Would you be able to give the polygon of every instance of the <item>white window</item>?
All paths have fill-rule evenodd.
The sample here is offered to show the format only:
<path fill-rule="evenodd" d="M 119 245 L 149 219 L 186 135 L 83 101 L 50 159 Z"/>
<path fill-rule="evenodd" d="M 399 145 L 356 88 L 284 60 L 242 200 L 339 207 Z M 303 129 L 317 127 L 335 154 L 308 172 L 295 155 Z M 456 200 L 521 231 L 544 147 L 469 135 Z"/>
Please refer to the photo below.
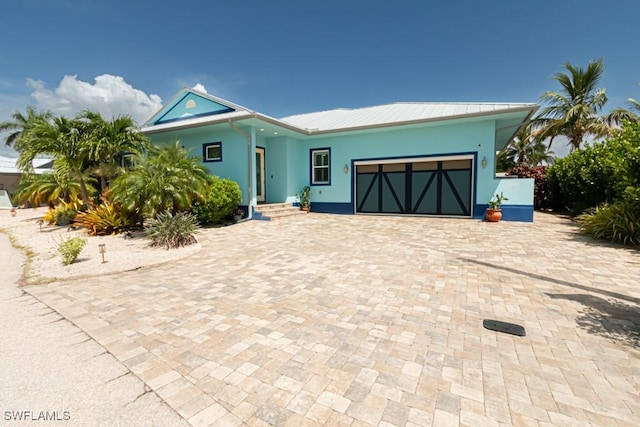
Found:
<path fill-rule="evenodd" d="M 215 142 L 203 144 L 203 162 L 217 162 L 222 161 L 222 153 L 221 142 Z"/>
<path fill-rule="evenodd" d="M 322 149 L 311 150 L 311 160 L 312 164 L 311 179 L 311 183 L 315 185 L 330 184 L 330 149 L 326 148 Z"/>

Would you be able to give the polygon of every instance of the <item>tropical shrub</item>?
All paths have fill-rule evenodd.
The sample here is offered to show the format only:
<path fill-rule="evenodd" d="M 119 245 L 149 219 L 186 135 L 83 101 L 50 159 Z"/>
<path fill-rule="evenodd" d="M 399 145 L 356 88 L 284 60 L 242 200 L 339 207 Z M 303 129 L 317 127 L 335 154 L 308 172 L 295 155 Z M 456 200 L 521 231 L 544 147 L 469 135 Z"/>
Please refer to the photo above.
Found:
<path fill-rule="evenodd" d="M 547 173 L 548 166 L 536 166 L 534 167 L 526 165 L 522 165 L 510 169 L 507 171 L 507 175 L 514 175 L 523 178 L 534 178 L 534 209 L 540 210 L 549 206 L 548 196 Z"/>
<path fill-rule="evenodd" d="M 79 237 L 74 237 L 66 240 L 59 245 L 58 251 L 61 255 L 63 265 L 68 265 L 74 262 L 84 247 L 87 243 L 87 240 Z"/>
<path fill-rule="evenodd" d="M 59 201 L 68 202 L 77 199 L 81 196 L 80 186 L 77 182 L 72 180 L 69 175 L 59 174 L 55 172 L 38 175 L 30 174 L 23 174 L 16 191 L 13 195 L 13 202 L 17 205 L 29 205 L 35 207 L 46 204 L 53 209 Z M 94 194 L 95 191 L 92 185 L 92 181 L 89 177 L 86 182 L 88 194 Z"/>
<path fill-rule="evenodd" d="M 56 215 L 55 208 L 51 208 L 42 216 L 42 221 L 48 223 L 46 224 L 55 225 L 56 223 Z"/>
<path fill-rule="evenodd" d="M 133 213 L 126 211 L 119 205 L 105 200 L 102 204 L 90 209 L 85 212 L 80 212 L 75 216 L 74 225 L 82 226 L 87 229 L 90 235 L 100 235 L 117 234 L 135 227 L 139 220 L 138 216 Z"/>
<path fill-rule="evenodd" d="M 640 245 L 640 188 L 629 187 L 622 198 L 611 204 L 606 203 L 590 210 L 578 217 L 577 221 L 583 234 L 589 235 L 595 238 L 604 239 L 629 245 Z"/>
<path fill-rule="evenodd" d="M 640 123 L 624 123 L 622 132 L 605 141 L 589 145 L 583 150 L 574 151 L 564 158 L 560 159 L 548 170 L 547 177 L 549 196 L 549 200 L 553 209 L 568 211 L 573 214 L 578 214 L 589 208 L 597 206 L 603 203 L 611 203 L 621 197 L 627 187 L 640 187 Z"/>
<path fill-rule="evenodd" d="M 110 189 L 113 196 L 113 201 L 122 205 L 126 210 L 138 213 L 147 218 L 155 218 L 160 212 L 169 211 L 174 214 L 189 209 L 194 200 L 203 200 L 210 174 L 197 158 L 189 157 L 188 152 L 177 143 L 165 148 L 153 147 L 147 157 L 140 157 L 136 159 L 136 165 L 134 169 L 117 177 L 112 183 Z"/>
<path fill-rule="evenodd" d="M 238 204 L 241 202 L 242 194 L 239 186 L 236 182 L 229 179 L 221 179 L 214 175 L 210 180 L 205 196 L 205 201 L 195 201 L 192 206 L 192 211 L 196 216 L 199 222 L 206 225 L 215 224 L 220 222 L 225 218 L 234 214 L 237 209 Z"/>
<path fill-rule="evenodd" d="M 55 219 L 57 225 L 67 225 L 71 223 L 74 219 L 78 211 L 72 206 L 68 204 L 64 204 L 55 208 Z"/>
<path fill-rule="evenodd" d="M 151 239 L 151 246 L 163 246 L 167 249 L 180 247 L 198 243 L 194 235 L 197 231 L 198 227 L 198 219 L 193 215 L 188 213 L 180 212 L 174 215 L 168 210 L 157 215 L 157 217 L 149 223 L 145 231 L 147 236 Z"/>
<path fill-rule="evenodd" d="M 43 217 L 43 221 L 44 221 L 52 225 L 67 225 L 72 223 L 78 212 L 82 210 L 83 204 L 78 200 L 66 203 L 64 202 L 59 204 L 54 208 L 48 210 Z"/>

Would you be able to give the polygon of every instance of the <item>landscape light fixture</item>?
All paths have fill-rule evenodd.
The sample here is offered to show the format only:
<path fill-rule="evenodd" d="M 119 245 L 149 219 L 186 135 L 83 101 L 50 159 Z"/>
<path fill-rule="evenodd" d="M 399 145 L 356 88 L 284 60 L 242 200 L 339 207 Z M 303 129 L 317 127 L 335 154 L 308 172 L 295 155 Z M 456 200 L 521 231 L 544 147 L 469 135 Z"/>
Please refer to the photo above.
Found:
<path fill-rule="evenodd" d="M 103 263 L 107 262 L 105 260 L 106 246 L 104 243 L 98 245 L 99 253 L 101 254 L 102 258 L 102 263 Z"/>

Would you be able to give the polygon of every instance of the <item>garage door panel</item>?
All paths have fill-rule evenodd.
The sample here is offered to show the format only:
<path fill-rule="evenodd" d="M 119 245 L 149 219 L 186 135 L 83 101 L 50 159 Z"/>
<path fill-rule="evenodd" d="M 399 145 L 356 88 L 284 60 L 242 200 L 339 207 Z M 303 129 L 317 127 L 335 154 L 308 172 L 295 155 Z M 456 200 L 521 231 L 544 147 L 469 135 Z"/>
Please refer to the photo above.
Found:
<path fill-rule="evenodd" d="M 450 197 L 443 197 L 442 202 L 442 212 L 445 214 L 460 215 L 470 215 L 470 185 L 467 184 L 470 182 L 470 171 L 466 170 L 450 170 L 443 173 L 444 181 L 444 186 L 443 191 L 448 193 Z"/>
<path fill-rule="evenodd" d="M 378 192 L 376 182 L 377 174 L 365 173 L 363 174 L 358 174 L 356 183 L 357 205 L 357 211 L 361 212 L 372 213 L 378 211 Z"/>
<path fill-rule="evenodd" d="M 408 214 L 466 216 L 471 216 L 472 180 L 472 159 L 458 159 L 427 161 L 403 161 L 388 163 L 356 165 L 356 212 L 371 213 Z"/>
<path fill-rule="evenodd" d="M 437 189 L 434 183 L 437 175 L 434 170 L 427 172 L 412 172 L 411 176 L 412 178 L 412 191 L 411 195 L 412 205 L 412 213 L 421 214 L 428 214 L 435 215 L 437 211 L 436 196 L 437 198 Z"/>
<path fill-rule="evenodd" d="M 382 190 L 382 212 L 389 213 L 404 213 L 405 177 L 405 173 L 389 173 L 381 175 L 383 181 Z"/>

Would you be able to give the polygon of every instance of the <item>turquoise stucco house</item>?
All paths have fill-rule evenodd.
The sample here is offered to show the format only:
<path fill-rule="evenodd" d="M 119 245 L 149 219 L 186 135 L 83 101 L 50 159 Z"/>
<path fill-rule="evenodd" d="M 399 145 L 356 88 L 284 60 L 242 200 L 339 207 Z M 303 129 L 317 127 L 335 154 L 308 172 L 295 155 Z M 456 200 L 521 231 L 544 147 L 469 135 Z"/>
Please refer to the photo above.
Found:
<path fill-rule="evenodd" d="M 177 140 L 194 154 L 198 155 L 213 174 L 238 181 L 243 193 L 243 205 L 252 218 L 258 203 L 297 203 L 296 195 L 306 184 L 311 187 L 312 211 L 345 214 L 379 214 L 482 218 L 489 200 L 501 191 L 509 200 L 503 206 L 503 220 L 533 221 L 533 179 L 498 178 L 495 173 L 495 155 L 534 114 L 538 105 L 521 103 L 401 103 L 354 109 L 339 109 L 276 119 L 217 97 L 185 87 L 143 125 L 142 130 L 155 145 L 170 144 Z"/>

